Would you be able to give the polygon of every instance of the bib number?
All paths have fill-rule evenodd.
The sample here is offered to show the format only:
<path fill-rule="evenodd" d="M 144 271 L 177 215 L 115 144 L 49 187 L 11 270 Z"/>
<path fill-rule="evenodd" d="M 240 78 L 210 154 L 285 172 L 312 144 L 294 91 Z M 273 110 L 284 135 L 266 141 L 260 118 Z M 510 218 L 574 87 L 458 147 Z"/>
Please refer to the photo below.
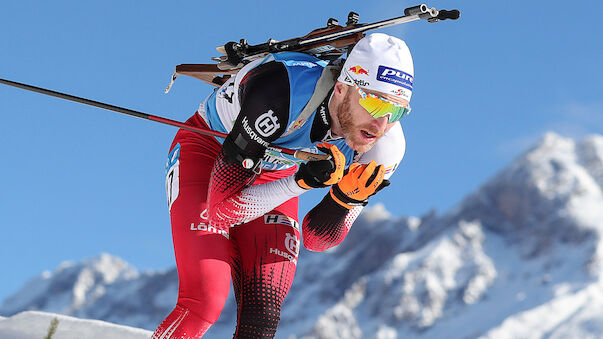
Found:
<path fill-rule="evenodd" d="M 178 143 L 175 148 L 170 152 L 166 166 L 166 191 L 167 197 L 168 209 L 171 210 L 172 205 L 177 198 L 179 194 L 179 164 L 180 146 Z"/>

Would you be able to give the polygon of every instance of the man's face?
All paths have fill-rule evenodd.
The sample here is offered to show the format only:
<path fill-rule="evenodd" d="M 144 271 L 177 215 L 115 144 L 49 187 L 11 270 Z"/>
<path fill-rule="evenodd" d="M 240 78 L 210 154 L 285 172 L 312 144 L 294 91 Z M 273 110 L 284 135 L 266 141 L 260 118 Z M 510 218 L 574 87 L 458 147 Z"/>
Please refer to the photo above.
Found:
<path fill-rule="evenodd" d="M 360 94 L 352 86 L 348 86 L 344 96 L 336 111 L 336 116 L 339 123 L 339 132 L 345 139 L 347 144 L 353 149 L 359 152 L 365 152 L 371 149 L 374 145 L 396 122 L 390 123 L 387 117 L 375 118 L 370 115 L 368 111 L 359 104 Z M 367 91 L 367 92 L 390 99 L 390 97 L 381 93 Z M 402 104 L 407 104 L 407 102 L 401 102 L 396 97 L 396 101 Z"/>

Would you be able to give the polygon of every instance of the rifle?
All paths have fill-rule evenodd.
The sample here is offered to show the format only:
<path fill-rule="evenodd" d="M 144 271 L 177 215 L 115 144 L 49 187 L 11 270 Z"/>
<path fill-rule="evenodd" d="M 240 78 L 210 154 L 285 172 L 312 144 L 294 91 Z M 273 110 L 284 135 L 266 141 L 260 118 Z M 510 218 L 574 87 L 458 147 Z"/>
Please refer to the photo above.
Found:
<path fill-rule="evenodd" d="M 304 36 L 281 41 L 270 39 L 267 42 L 255 45 L 249 45 L 246 39 L 242 39 L 238 42 L 229 42 L 216 49 L 223 55 L 212 58 L 217 64 L 183 64 L 177 65 L 165 93 L 168 93 L 179 75 L 184 75 L 194 77 L 214 86 L 219 87 L 248 63 L 259 58 L 264 58 L 267 54 L 287 51 L 307 53 L 325 61 L 331 61 L 340 57 L 346 52 L 350 52 L 354 45 L 365 36 L 364 32 L 369 30 L 383 28 L 419 20 L 426 20 L 431 23 L 449 19 L 454 20 L 460 18 L 460 12 L 456 10 L 438 10 L 422 4 L 417 6 L 406 8 L 403 16 L 366 24 L 358 23 L 359 15 L 355 12 L 350 12 L 347 19 L 346 26 L 341 26 L 335 18 L 329 18 L 326 27 L 316 29 Z"/>
<path fill-rule="evenodd" d="M 359 14 L 350 11 L 345 27 L 339 25 L 338 21 L 333 18 L 329 19 L 326 27 L 313 30 L 305 36 L 279 42 L 270 38 L 266 43 L 250 46 L 244 38 L 237 42 L 230 42 L 216 49 L 224 55 L 212 59 L 218 64 L 182 64 L 177 66 L 170 83 L 165 92 L 168 92 L 179 75 L 191 76 L 218 87 L 235 74 L 245 65 L 252 61 L 263 57 L 270 53 L 290 51 L 307 53 L 325 61 L 332 61 L 342 56 L 345 52 L 349 52 L 358 41 L 364 37 L 364 32 L 368 30 L 387 27 L 417 20 L 424 19 L 431 23 L 448 19 L 455 20 L 459 18 L 460 14 L 459 10 L 438 10 L 434 8 L 429 8 L 424 4 L 404 9 L 404 16 L 368 24 L 358 24 Z M 71 95 L 0 78 L 0 83 L 11 86 L 100 108 L 190 130 L 202 134 L 225 138 L 226 134 L 221 132 L 189 126 L 184 123 L 161 117 Z M 291 155 L 303 161 L 324 160 L 326 156 L 302 151 L 296 151 L 271 145 L 271 150 Z"/>

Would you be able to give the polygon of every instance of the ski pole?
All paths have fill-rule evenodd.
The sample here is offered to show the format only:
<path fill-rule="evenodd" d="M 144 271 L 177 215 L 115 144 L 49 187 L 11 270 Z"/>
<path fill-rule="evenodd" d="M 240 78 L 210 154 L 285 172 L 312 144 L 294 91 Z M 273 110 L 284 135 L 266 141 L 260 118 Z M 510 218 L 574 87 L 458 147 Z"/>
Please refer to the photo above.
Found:
<path fill-rule="evenodd" d="M 96 101 L 67 94 L 22 83 L 12 81 L 0 78 L 0 83 L 11 86 L 51 96 L 92 106 L 144 119 L 154 121 L 160 123 L 177 127 L 202 134 L 222 138 L 226 138 L 227 134 L 222 132 L 217 131 L 200 127 L 191 126 L 184 123 L 166 118 L 145 113 Z M 305 161 L 328 160 L 331 156 L 324 154 L 319 154 L 298 150 L 293 150 L 272 145 L 268 149 L 278 152 L 291 155 L 300 160 Z"/>

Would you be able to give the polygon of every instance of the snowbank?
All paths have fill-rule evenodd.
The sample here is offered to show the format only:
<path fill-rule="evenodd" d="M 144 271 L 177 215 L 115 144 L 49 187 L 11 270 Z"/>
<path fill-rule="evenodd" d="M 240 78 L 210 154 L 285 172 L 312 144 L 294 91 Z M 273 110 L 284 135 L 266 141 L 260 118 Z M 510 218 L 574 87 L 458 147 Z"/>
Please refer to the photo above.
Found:
<path fill-rule="evenodd" d="M 55 333 L 52 339 L 79 339 L 83 338 L 90 339 L 112 339 L 116 338 L 125 339 L 148 339 L 153 333 L 149 331 L 96 320 L 85 320 L 57 314 L 33 311 L 27 311 L 15 315 L 9 318 L 0 318 L 0 338 L 21 339 L 41 339 L 46 336 L 51 323 L 54 318 L 57 318 L 59 322 Z"/>

